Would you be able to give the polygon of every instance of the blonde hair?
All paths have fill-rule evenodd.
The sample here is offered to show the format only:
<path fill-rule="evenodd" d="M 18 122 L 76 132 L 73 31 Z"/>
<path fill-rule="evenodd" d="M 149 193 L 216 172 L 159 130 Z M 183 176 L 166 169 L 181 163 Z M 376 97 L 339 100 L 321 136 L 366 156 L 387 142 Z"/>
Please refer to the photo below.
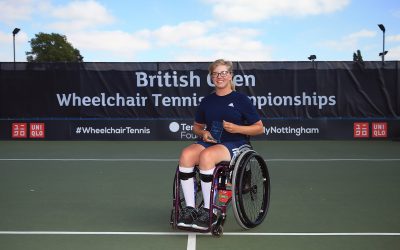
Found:
<path fill-rule="evenodd" d="M 226 66 L 229 72 L 233 75 L 233 63 L 230 61 L 228 61 L 223 59 L 219 59 L 210 64 L 210 65 L 208 69 L 209 70 L 209 74 L 211 75 L 215 68 L 220 65 Z M 232 78 L 231 83 L 231 88 L 234 92 L 235 90 L 235 84 Z"/>

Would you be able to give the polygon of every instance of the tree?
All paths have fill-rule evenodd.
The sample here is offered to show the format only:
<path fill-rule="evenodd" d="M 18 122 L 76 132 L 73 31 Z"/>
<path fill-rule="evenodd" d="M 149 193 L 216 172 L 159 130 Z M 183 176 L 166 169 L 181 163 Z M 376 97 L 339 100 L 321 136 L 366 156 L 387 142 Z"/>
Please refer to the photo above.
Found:
<path fill-rule="evenodd" d="M 358 61 L 357 55 L 354 51 L 353 56 L 353 61 L 356 62 Z"/>
<path fill-rule="evenodd" d="M 356 53 L 355 51 L 353 54 L 353 60 L 354 62 L 358 62 L 362 63 L 364 62 L 362 57 L 360 49 L 359 51 L 358 49 Z"/>
<path fill-rule="evenodd" d="M 83 56 L 81 56 L 80 51 L 72 46 L 72 44 L 68 42 L 66 36 L 55 33 L 48 34 L 46 33 L 40 33 L 35 35 L 30 41 L 32 51 L 26 52 L 28 62 L 83 62 Z"/>

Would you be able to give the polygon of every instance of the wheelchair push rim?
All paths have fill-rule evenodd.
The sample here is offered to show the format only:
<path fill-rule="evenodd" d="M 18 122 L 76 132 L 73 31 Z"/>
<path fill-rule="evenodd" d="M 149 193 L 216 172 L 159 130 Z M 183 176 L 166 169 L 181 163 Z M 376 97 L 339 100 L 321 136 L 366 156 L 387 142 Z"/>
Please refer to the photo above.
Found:
<path fill-rule="evenodd" d="M 249 150 L 241 155 L 240 155 L 235 164 L 232 176 L 232 205 L 235 219 L 242 228 L 247 229 L 253 228 L 262 223 L 266 216 L 269 208 L 270 190 L 270 179 L 268 169 L 264 159 L 253 150 Z"/>

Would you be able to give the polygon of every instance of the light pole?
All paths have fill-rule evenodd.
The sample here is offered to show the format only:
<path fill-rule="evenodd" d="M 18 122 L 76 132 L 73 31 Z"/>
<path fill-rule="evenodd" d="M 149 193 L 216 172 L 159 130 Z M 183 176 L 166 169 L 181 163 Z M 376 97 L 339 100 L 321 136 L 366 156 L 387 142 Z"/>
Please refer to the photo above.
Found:
<path fill-rule="evenodd" d="M 311 61 L 313 69 L 315 69 L 316 65 L 315 60 L 317 59 L 316 55 L 311 55 L 307 58 Z"/>
<path fill-rule="evenodd" d="M 21 30 L 19 28 L 15 28 L 12 33 L 13 35 L 13 48 L 14 60 L 14 64 L 15 62 L 15 35 Z"/>
<path fill-rule="evenodd" d="M 381 53 L 379 53 L 379 56 L 383 57 L 382 58 L 382 63 L 384 63 L 384 57 L 388 52 L 389 51 L 385 51 L 385 28 L 383 24 L 378 24 L 378 26 L 383 33 L 383 48 Z"/>

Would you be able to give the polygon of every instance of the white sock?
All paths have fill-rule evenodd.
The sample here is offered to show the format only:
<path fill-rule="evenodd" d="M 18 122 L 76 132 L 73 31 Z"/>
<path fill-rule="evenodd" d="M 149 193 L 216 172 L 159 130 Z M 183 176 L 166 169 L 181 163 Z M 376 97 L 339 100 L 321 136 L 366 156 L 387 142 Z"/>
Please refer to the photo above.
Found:
<path fill-rule="evenodd" d="M 194 183 L 194 179 L 193 177 L 186 180 L 179 180 L 181 181 L 181 185 L 184 195 L 185 200 L 186 202 L 186 206 L 195 207 L 195 194 Z M 193 173 L 194 169 L 194 167 L 183 167 L 179 166 L 179 171 L 183 173 Z"/>
<path fill-rule="evenodd" d="M 203 195 L 204 203 L 204 208 L 210 209 L 210 195 L 212 183 L 212 180 L 211 182 L 207 182 L 201 181 L 201 186 Z M 200 173 L 206 175 L 212 175 L 214 171 L 215 168 L 211 168 L 213 169 L 205 170 L 200 170 Z"/>

